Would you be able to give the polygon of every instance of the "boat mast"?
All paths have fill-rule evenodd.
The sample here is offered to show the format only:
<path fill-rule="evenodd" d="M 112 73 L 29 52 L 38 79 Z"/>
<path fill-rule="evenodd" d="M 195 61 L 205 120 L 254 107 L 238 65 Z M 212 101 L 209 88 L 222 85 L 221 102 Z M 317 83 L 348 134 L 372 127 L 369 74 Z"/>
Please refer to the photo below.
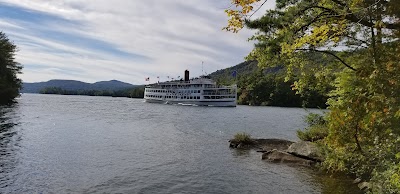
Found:
<path fill-rule="evenodd" d="M 204 70 L 203 65 L 204 61 L 202 61 L 202 76 L 204 76 L 204 71 L 203 68 Z"/>

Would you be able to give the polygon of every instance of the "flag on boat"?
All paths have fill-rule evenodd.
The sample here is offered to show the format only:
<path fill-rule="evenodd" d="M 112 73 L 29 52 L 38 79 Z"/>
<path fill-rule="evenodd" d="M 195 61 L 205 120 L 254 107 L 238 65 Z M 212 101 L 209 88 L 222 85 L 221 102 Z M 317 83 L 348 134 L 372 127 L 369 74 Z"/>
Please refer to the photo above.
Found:
<path fill-rule="evenodd" d="M 144 81 L 150 81 L 150 78 L 148 77 L 144 79 L 146 80 Z"/>
<path fill-rule="evenodd" d="M 236 77 L 237 75 L 237 71 L 235 69 L 232 73 L 232 77 Z"/>

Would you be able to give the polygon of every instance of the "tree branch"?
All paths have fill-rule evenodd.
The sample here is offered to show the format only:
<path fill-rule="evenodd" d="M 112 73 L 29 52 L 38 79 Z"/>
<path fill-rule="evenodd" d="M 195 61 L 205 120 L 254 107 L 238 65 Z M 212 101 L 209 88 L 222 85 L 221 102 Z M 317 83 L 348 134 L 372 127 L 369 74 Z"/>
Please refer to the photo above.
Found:
<path fill-rule="evenodd" d="M 362 43 L 368 46 L 370 45 L 367 41 L 361 40 L 356 38 L 349 35 L 346 35 L 344 36 L 355 41 L 361 42 Z"/>
<path fill-rule="evenodd" d="M 318 15 L 311 21 L 305 25 L 301 26 L 300 28 L 295 31 L 295 34 L 307 27 L 308 27 L 315 22 L 322 16 L 326 15 L 326 13 L 330 13 L 330 11 L 324 11 Z"/>
<path fill-rule="evenodd" d="M 339 5 L 344 7 L 347 6 L 346 4 L 338 0 L 331 0 L 334 2 Z"/>
<path fill-rule="evenodd" d="M 357 17 L 354 13 L 350 13 L 345 15 L 345 19 L 346 19 L 352 22 L 359 23 L 365 26 L 370 27 L 375 27 L 375 24 L 371 21 L 362 18 L 361 20 L 359 17 Z M 400 23 L 387 23 L 383 22 L 385 28 L 393 30 L 400 30 Z M 349 11 L 351 11 L 348 7 L 349 6 L 339 0 L 331 0 L 335 3 L 343 7 L 347 7 L 348 12 Z"/>
<path fill-rule="evenodd" d="M 259 11 L 262 6 L 268 1 L 266 0 L 264 0 L 264 2 L 251 14 L 248 18 L 252 17 L 255 13 Z"/>
<path fill-rule="evenodd" d="M 363 150 L 359 141 L 358 136 L 359 130 L 359 126 L 357 126 L 356 129 L 354 136 L 356 143 L 358 151 L 361 151 L 359 152 L 363 153 Z"/>
<path fill-rule="evenodd" d="M 374 23 L 368 20 L 361 18 L 357 17 L 354 13 L 351 13 L 346 4 L 338 0 L 331 0 L 335 3 L 344 8 L 347 8 L 348 13 L 342 16 L 346 17 L 344 18 L 352 22 L 361 24 L 367 27 L 374 27 L 375 25 Z M 331 11 L 331 12 L 339 17 L 340 15 L 339 13 L 332 9 L 320 6 L 309 6 L 311 7 L 306 7 L 306 8 L 298 12 L 299 13 L 301 14 L 310 9 L 317 8 L 327 11 Z M 389 29 L 396 30 L 400 30 L 400 23 L 391 23 L 383 22 L 384 26 L 384 28 Z"/>
<path fill-rule="evenodd" d="M 339 57 L 331 52 L 327 51 L 312 49 L 295 49 L 297 50 L 306 51 L 310 51 L 323 53 L 328 54 L 334 57 L 338 60 L 344 65 L 348 68 L 354 71 L 358 71 L 357 70 L 348 64 L 343 60 Z"/>

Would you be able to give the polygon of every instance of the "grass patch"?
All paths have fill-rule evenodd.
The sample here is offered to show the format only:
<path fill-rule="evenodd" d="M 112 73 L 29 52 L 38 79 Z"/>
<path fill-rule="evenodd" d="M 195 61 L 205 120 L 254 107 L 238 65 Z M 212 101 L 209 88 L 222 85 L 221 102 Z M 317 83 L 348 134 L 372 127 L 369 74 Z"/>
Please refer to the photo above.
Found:
<path fill-rule="evenodd" d="M 239 133 L 235 134 L 233 139 L 231 140 L 237 143 L 252 143 L 252 140 L 250 135 L 244 132 L 243 133 Z"/>

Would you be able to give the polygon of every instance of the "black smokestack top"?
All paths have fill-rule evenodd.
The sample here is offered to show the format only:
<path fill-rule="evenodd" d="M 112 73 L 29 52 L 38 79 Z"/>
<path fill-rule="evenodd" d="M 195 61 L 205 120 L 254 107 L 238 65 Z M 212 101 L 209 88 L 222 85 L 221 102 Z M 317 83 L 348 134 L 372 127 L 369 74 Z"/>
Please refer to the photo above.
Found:
<path fill-rule="evenodd" d="M 185 70 L 184 76 L 185 74 L 184 79 L 184 81 L 187 82 L 189 81 L 189 71 L 187 70 Z"/>

